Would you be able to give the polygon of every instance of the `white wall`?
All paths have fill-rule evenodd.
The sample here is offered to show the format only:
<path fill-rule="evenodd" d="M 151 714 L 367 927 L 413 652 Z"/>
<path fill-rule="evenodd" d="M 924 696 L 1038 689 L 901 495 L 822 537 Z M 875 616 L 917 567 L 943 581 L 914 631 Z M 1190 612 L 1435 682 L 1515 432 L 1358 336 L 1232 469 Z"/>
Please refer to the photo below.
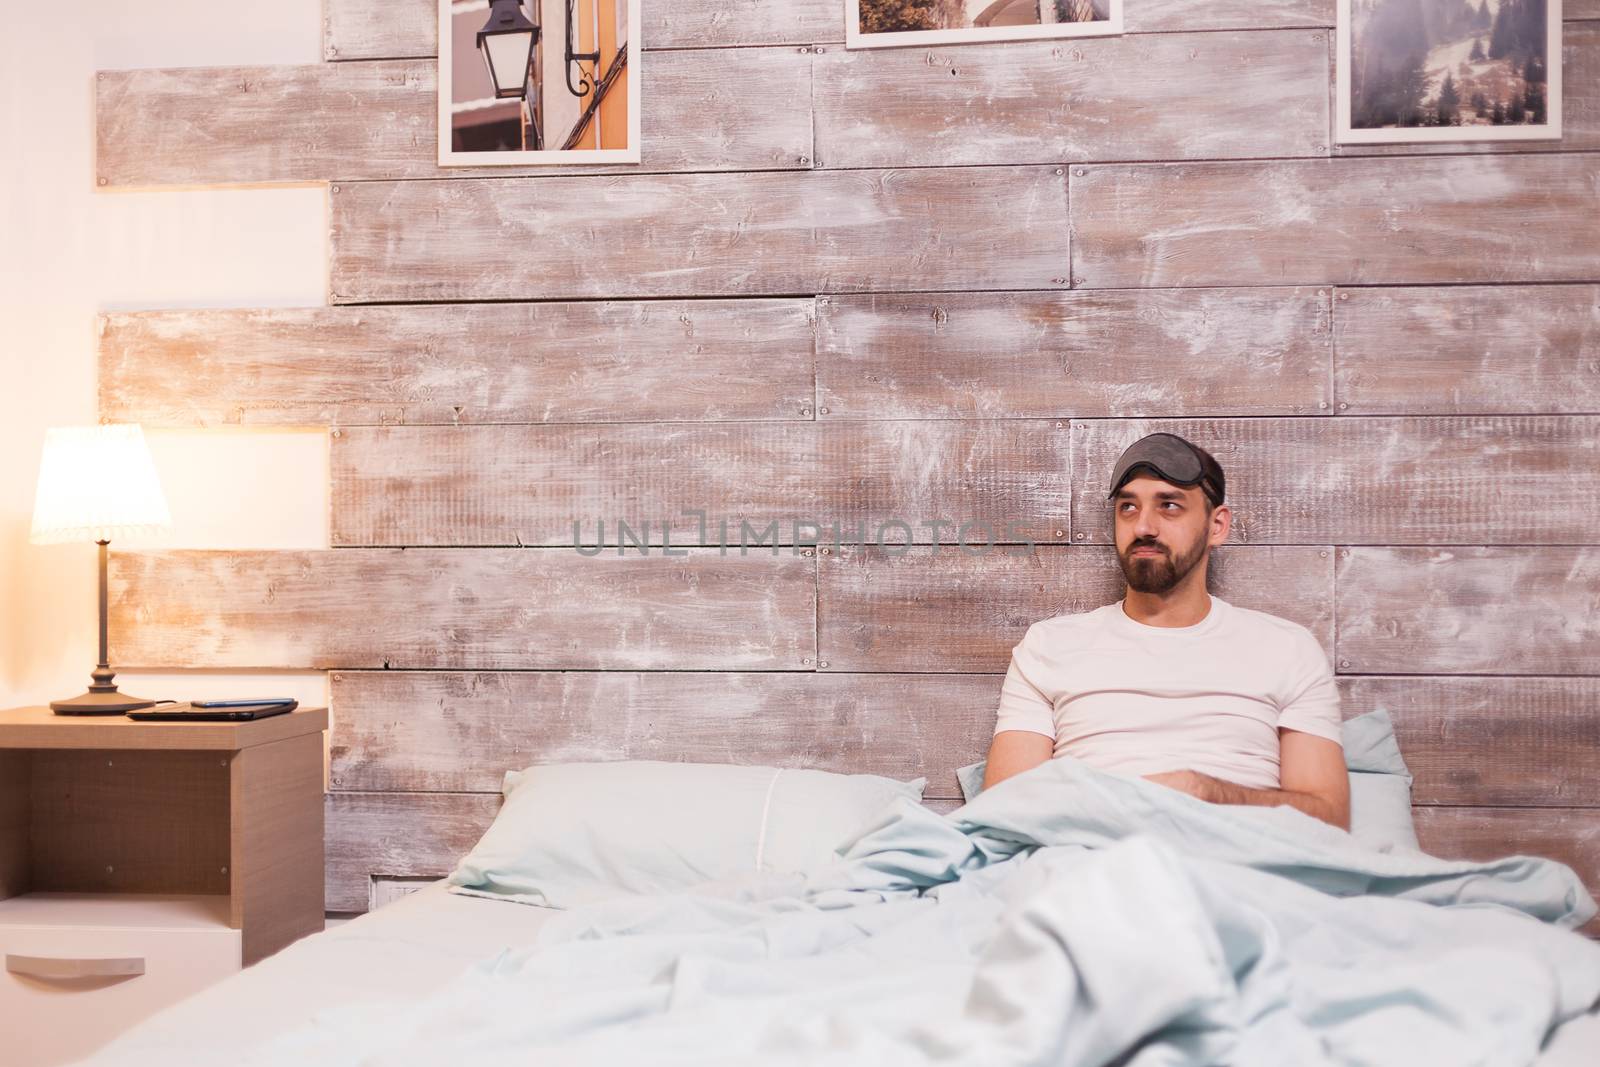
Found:
<path fill-rule="evenodd" d="M 277 0 L 270 4 L 220 6 L 213 0 L 90 0 L 77 4 L 9 4 L 0 54 L 0 371 L 8 401 L 0 431 L 0 707 L 47 702 L 83 691 L 96 655 L 94 546 L 33 546 L 27 538 L 44 429 L 96 421 L 95 313 L 101 310 L 176 307 L 321 305 L 326 291 L 326 190 L 322 186 L 149 192 L 97 192 L 94 185 L 93 84 L 96 69 L 319 62 L 321 0 Z M 327 547 L 327 442 L 322 432 L 152 431 L 152 444 L 176 526 L 164 547 Z M 153 698 L 284 694 L 325 704 L 327 683 L 320 672 L 257 677 L 222 674 L 123 674 L 118 679 L 124 690 Z"/>

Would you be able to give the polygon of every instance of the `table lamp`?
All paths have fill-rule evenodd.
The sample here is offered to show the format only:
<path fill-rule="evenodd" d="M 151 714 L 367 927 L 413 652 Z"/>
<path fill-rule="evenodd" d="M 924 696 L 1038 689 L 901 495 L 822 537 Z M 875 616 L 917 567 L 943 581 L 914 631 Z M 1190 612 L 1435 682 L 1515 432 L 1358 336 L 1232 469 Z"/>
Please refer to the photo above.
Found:
<path fill-rule="evenodd" d="M 119 693 L 108 660 L 108 544 L 113 537 L 161 534 L 171 531 L 170 513 L 141 427 L 135 424 L 109 424 L 96 426 L 48 429 L 42 454 L 30 540 L 37 544 L 93 541 L 99 545 L 99 660 L 87 692 L 67 700 L 54 701 L 49 705 L 58 714 L 119 715 L 127 711 L 153 706 L 156 702 Z"/>

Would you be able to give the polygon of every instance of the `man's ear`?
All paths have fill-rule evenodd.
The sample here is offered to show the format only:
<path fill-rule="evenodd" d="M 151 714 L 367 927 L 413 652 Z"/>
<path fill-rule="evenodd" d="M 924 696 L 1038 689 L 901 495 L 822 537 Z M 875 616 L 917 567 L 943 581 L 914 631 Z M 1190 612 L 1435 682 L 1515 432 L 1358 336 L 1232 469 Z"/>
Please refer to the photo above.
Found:
<path fill-rule="evenodd" d="M 1226 540 L 1228 533 L 1231 529 L 1231 510 L 1228 505 L 1223 504 L 1214 509 L 1211 518 L 1213 526 L 1220 524 L 1222 528 L 1222 535 L 1218 543 Z"/>

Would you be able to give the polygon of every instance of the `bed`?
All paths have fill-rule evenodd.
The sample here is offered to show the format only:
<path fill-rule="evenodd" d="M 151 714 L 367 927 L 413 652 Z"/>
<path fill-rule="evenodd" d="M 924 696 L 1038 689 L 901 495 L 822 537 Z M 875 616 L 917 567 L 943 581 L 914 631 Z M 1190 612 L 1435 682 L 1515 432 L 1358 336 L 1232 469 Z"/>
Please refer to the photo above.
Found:
<path fill-rule="evenodd" d="M 1572 930 L 1594 915 L 1594 903 L 1570 869 L 1537 857 L 1476 864 L 1363 844 L 1290 808 L 1226 809 L 1061 758 L 977 797 L 947 816 L 896 795 L 821 867 L 803 874 L 763 869 L 713 880 L 692 890 L 533 906 L 513 878 L 475 883 L 459 871 L 373 912 L 307 939 L 145 1022 L 82 1063 L 99 1067 L 187 1063 L 823 1063 L 1113 1063 L 1127 1067 L 1215 1062 L 1593 1065 L 1600 1040 L 1600 946 Z M 461 867 L 507 865 L 481 844 Z M 1220 973 L 1226 998 L 1205 992 Z"/>

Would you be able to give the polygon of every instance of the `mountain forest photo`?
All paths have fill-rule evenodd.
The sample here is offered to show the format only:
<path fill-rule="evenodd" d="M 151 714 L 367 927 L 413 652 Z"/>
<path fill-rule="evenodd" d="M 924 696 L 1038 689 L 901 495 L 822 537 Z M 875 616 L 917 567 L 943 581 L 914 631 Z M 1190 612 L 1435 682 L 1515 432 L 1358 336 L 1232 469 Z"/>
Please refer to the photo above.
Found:
<path fill-rule="evenodd" d="M 1351 0 L 1351 128 L 1546 126 L 1549 122 L 1549 15 L 1547 0 Z"/>

